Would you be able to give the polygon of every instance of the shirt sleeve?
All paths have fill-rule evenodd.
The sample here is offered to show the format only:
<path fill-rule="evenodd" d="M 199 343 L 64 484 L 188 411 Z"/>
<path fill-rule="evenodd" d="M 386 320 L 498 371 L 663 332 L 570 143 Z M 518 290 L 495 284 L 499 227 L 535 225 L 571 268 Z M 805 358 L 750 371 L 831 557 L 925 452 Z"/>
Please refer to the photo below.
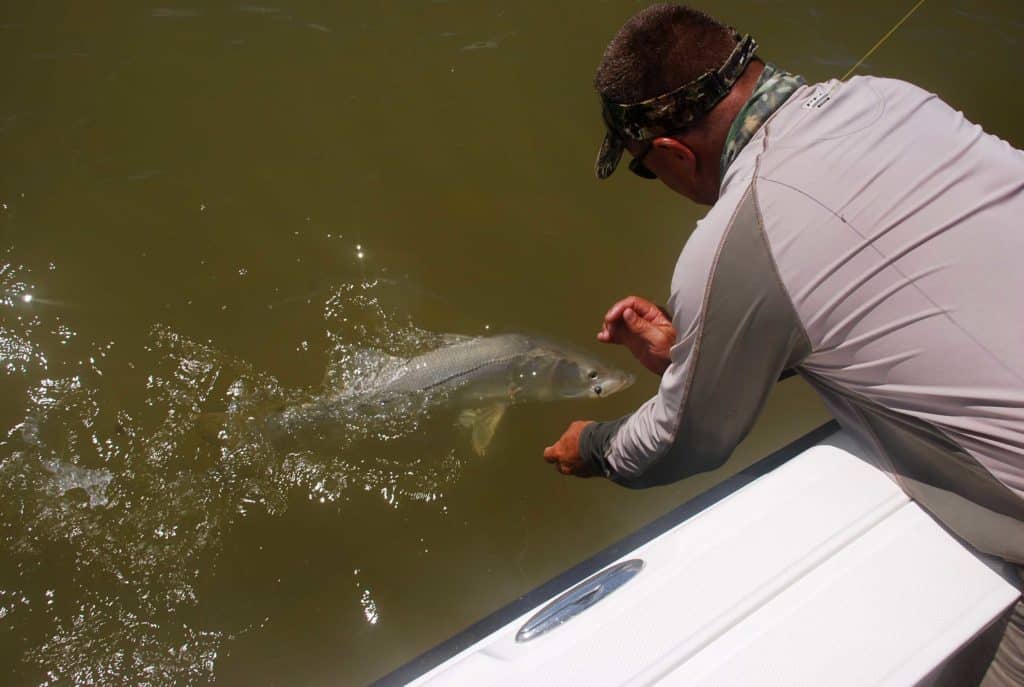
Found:
<path fill-rule="evenodd" d="M 721 465 L 748 433 L 782 371 L 800 362 L 810 351 L 809 341 L 780 279 L 763 230 L 753 186 L 747 186 L 734 204 L 724 196 L 700 223 L 683 250 L 675 269 L 669 306 L 677 333 L 670 364 L 663 376 L 657 394 L 631 415 L 609 423 L 588 424 L 581 435 L 580 448 L 584 461 L 596 464 L 607 477 L 623 485 L 637 488 L 665 484 Z"/>

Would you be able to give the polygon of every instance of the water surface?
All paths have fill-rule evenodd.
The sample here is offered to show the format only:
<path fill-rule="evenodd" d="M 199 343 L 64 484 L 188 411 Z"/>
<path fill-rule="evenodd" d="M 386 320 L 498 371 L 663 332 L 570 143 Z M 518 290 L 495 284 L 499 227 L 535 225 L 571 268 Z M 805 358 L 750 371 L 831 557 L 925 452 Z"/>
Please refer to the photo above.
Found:
<path fill-rule="evenodd" d="M 0 10 L 0 57 L 7 66 L 0 107 L 0 655 L 4 685 L 361 684 L 373 679 L 827 419 L 818 402 L 798 379 L 780 384 L 755 430 L 724 468 L 670 487 L 634 493 L 599 480 L 562 479 L 539 455 L 573 418 L 617 418 L 655 392 L 650 376 L 612 399 L 514 407 L 506 416 L 487 455 L 478 459 L 445 411 L 342 418 L 317 441 L 281 449 L 253 434 L 224 446 L 204 440 L 196 428 L 203 412 L 247 411 L 307 397 L 372 372 L 372 349 L 408 355 L 437 343 L 437 334 L 524 331 L 564 339 L 639 373 L 625 352 L 600 346 L 592 339 L 607 304 L 631 292 L 663 301 L 676 255 L 704 210 L 624 173 L 600 185 L 591 170 L 602 128 L 589 82 L 604 45 L 637 2 L 497 3 L 493 2 L 213 3 L 203 0 L 185 5 L 21 3 Z M 1019 62 L 1024 11 L 1019 3 L 930 0 L 861 70 L 913 80 L 1019 147 L 1024 144 Z M 817 81 L 843 73 L 907 8 L 879 1 L 806 3 L 729 0 L 712 9 L 759 39 L 763 56 Z"/>

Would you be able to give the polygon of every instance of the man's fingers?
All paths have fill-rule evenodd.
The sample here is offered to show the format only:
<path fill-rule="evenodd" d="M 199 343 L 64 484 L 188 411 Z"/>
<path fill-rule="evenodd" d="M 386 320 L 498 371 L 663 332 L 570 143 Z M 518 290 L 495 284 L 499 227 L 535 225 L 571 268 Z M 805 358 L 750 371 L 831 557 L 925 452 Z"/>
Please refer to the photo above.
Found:
<path fill-rule="evenodd" d="M 636 314 L 645 320 L 653 324 L 671 324 L 671 317 L 668 312 L 661 307 L 652 302 L 642 298 L 636 297 L 632 297 L 631 302 L 626 304 L 626 307 L 632 308 Z"/>
<path fill-rule="evenodd" d="M 640 315 L 647 318 L 652 311 L 658 311 L 657 306 L 652 302 L 644 298 L 636 296 L 630 296 L 615 303 L 606 315 L 606 319 L 613 316 L 616 318 L 622 315 L 623 311 L 628 308 L 632 309 Z"/>
<path fill-rule="evenodd" d="M 558 461 L 556 446 L 557 448 L 557 442 L 556 445 L 549 446 L 544 449 L 543 456 L 545 461 L 550 464 L 559 462 Z M 561 469 L 560 463 L 558 468 Z"/>
<path fill-rule="evenodd" d="M 635 296 L 630 296 L 617 302 L 609 309 L 605 315 L 601 330 L 598 335 L 599 340 L 607 342 L 621 341 L 621 334 L 617 330 L 623 320 L 629 326 L 631 317 L 634 321 L 640 319 L 645 321 L 654 322 L 664 317 L 660 309 L 648 300 Z"/>
<path fill-rule="evenodd" d="M 654 305 L 645 299 L 635 296 L 630 296 L 615 302 L 606 313 L 604 319 L 606 326 L 615 322 L 621 318 L 624 311 L 628 308 L 632 308 L 642 313 L 646 313 Z"/>
<path fill-rule="evenodd" d="M 639 317 L 649 318 L 651 314 L 652 310 L 656 310 L 656 307 L 650 302 L 645 299 L 635 298 L 629 303 L 628 308 L 633 310 Z"/>
<path fill-rule="evenodd" d="M 634 297 L 627 297 L 629 298 L 622 299 L 613 304 L 606 313 L 604 317 L 604 320 L 606 324 L 614 321 L 618 319 L 625 308 L 629 306 Z"/>
<path fill-rule="evenodd" d="M 623 314 L 623 318 L 627 326 L 633 333 L 642 334 L 650 325 L 648 321 L 639 315 L 636 311 L 631 308 L 627 308 Z"/>
<path fill-rule="evenodd" d="M 623 327 L 621 322 L 617 321 L 612 323 L 604 323 L 603 327 L 598 333 L 597 337 L 600 341 L 608 343 L 622 343 L 622 333 Z"/>

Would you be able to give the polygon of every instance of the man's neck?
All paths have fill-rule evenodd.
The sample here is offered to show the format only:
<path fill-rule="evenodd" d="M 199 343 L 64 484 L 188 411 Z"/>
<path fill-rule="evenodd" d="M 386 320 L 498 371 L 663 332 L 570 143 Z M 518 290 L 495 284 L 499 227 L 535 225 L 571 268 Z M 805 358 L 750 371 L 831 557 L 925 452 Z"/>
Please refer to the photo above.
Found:
<path fill-rule="evenodd" d="M 713 161 L 716 168 L 715 176 L 717 181 L 717 166 L 722 154 L 731 126 L 740 111 L 752 95 L 765 66 L 761 60 L 752 60 L 728 94 L 712 111 L 709 116 L 709 134 L 710 154 L 709 161 Z"/>
<path fill-rule="evenodd" d="M 765 64 L 759 60 L 752 60 L 729 92 L 698 125 L 679 134 L 677 140 L 692 151 L 696 159 L 696 174 L 684 182 L 679 182 L 679 188 L 671 186 L 675 191 L 699 204 L 712 205 L 718 200 L 721 182 L 721 169 L 720 162 L 732 123 L 752 95 L 765 68 Z"/>

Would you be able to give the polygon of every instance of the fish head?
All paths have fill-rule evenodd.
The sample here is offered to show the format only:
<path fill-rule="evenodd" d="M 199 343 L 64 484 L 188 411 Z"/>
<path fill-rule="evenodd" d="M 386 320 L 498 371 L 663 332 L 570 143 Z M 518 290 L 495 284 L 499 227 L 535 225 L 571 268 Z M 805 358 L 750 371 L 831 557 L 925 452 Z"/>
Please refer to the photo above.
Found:
<path fill-rule="evenodd" d="M 563 392 L 564 396 L 575 398 L 585 397 L 600 398 L 616 393 L 629 387 L 634 383 L 635 377 L 630 373 L 595 362 L 588 364 L 578 365 L 578 369 L 586 375 L 586 383 L 578 388 L 577 393 L 569 394 Z"/>
<path fill-rule="evenodd" d="M 540 375 L 534 374 L 534 395 L 541 399 L 602 398 L 627 388 L 635 381 L 635 377 L 630 373 L 609 366 L 584 353 L 558 347 L 544 350 L 538 361 L 544 369 Z"/>

